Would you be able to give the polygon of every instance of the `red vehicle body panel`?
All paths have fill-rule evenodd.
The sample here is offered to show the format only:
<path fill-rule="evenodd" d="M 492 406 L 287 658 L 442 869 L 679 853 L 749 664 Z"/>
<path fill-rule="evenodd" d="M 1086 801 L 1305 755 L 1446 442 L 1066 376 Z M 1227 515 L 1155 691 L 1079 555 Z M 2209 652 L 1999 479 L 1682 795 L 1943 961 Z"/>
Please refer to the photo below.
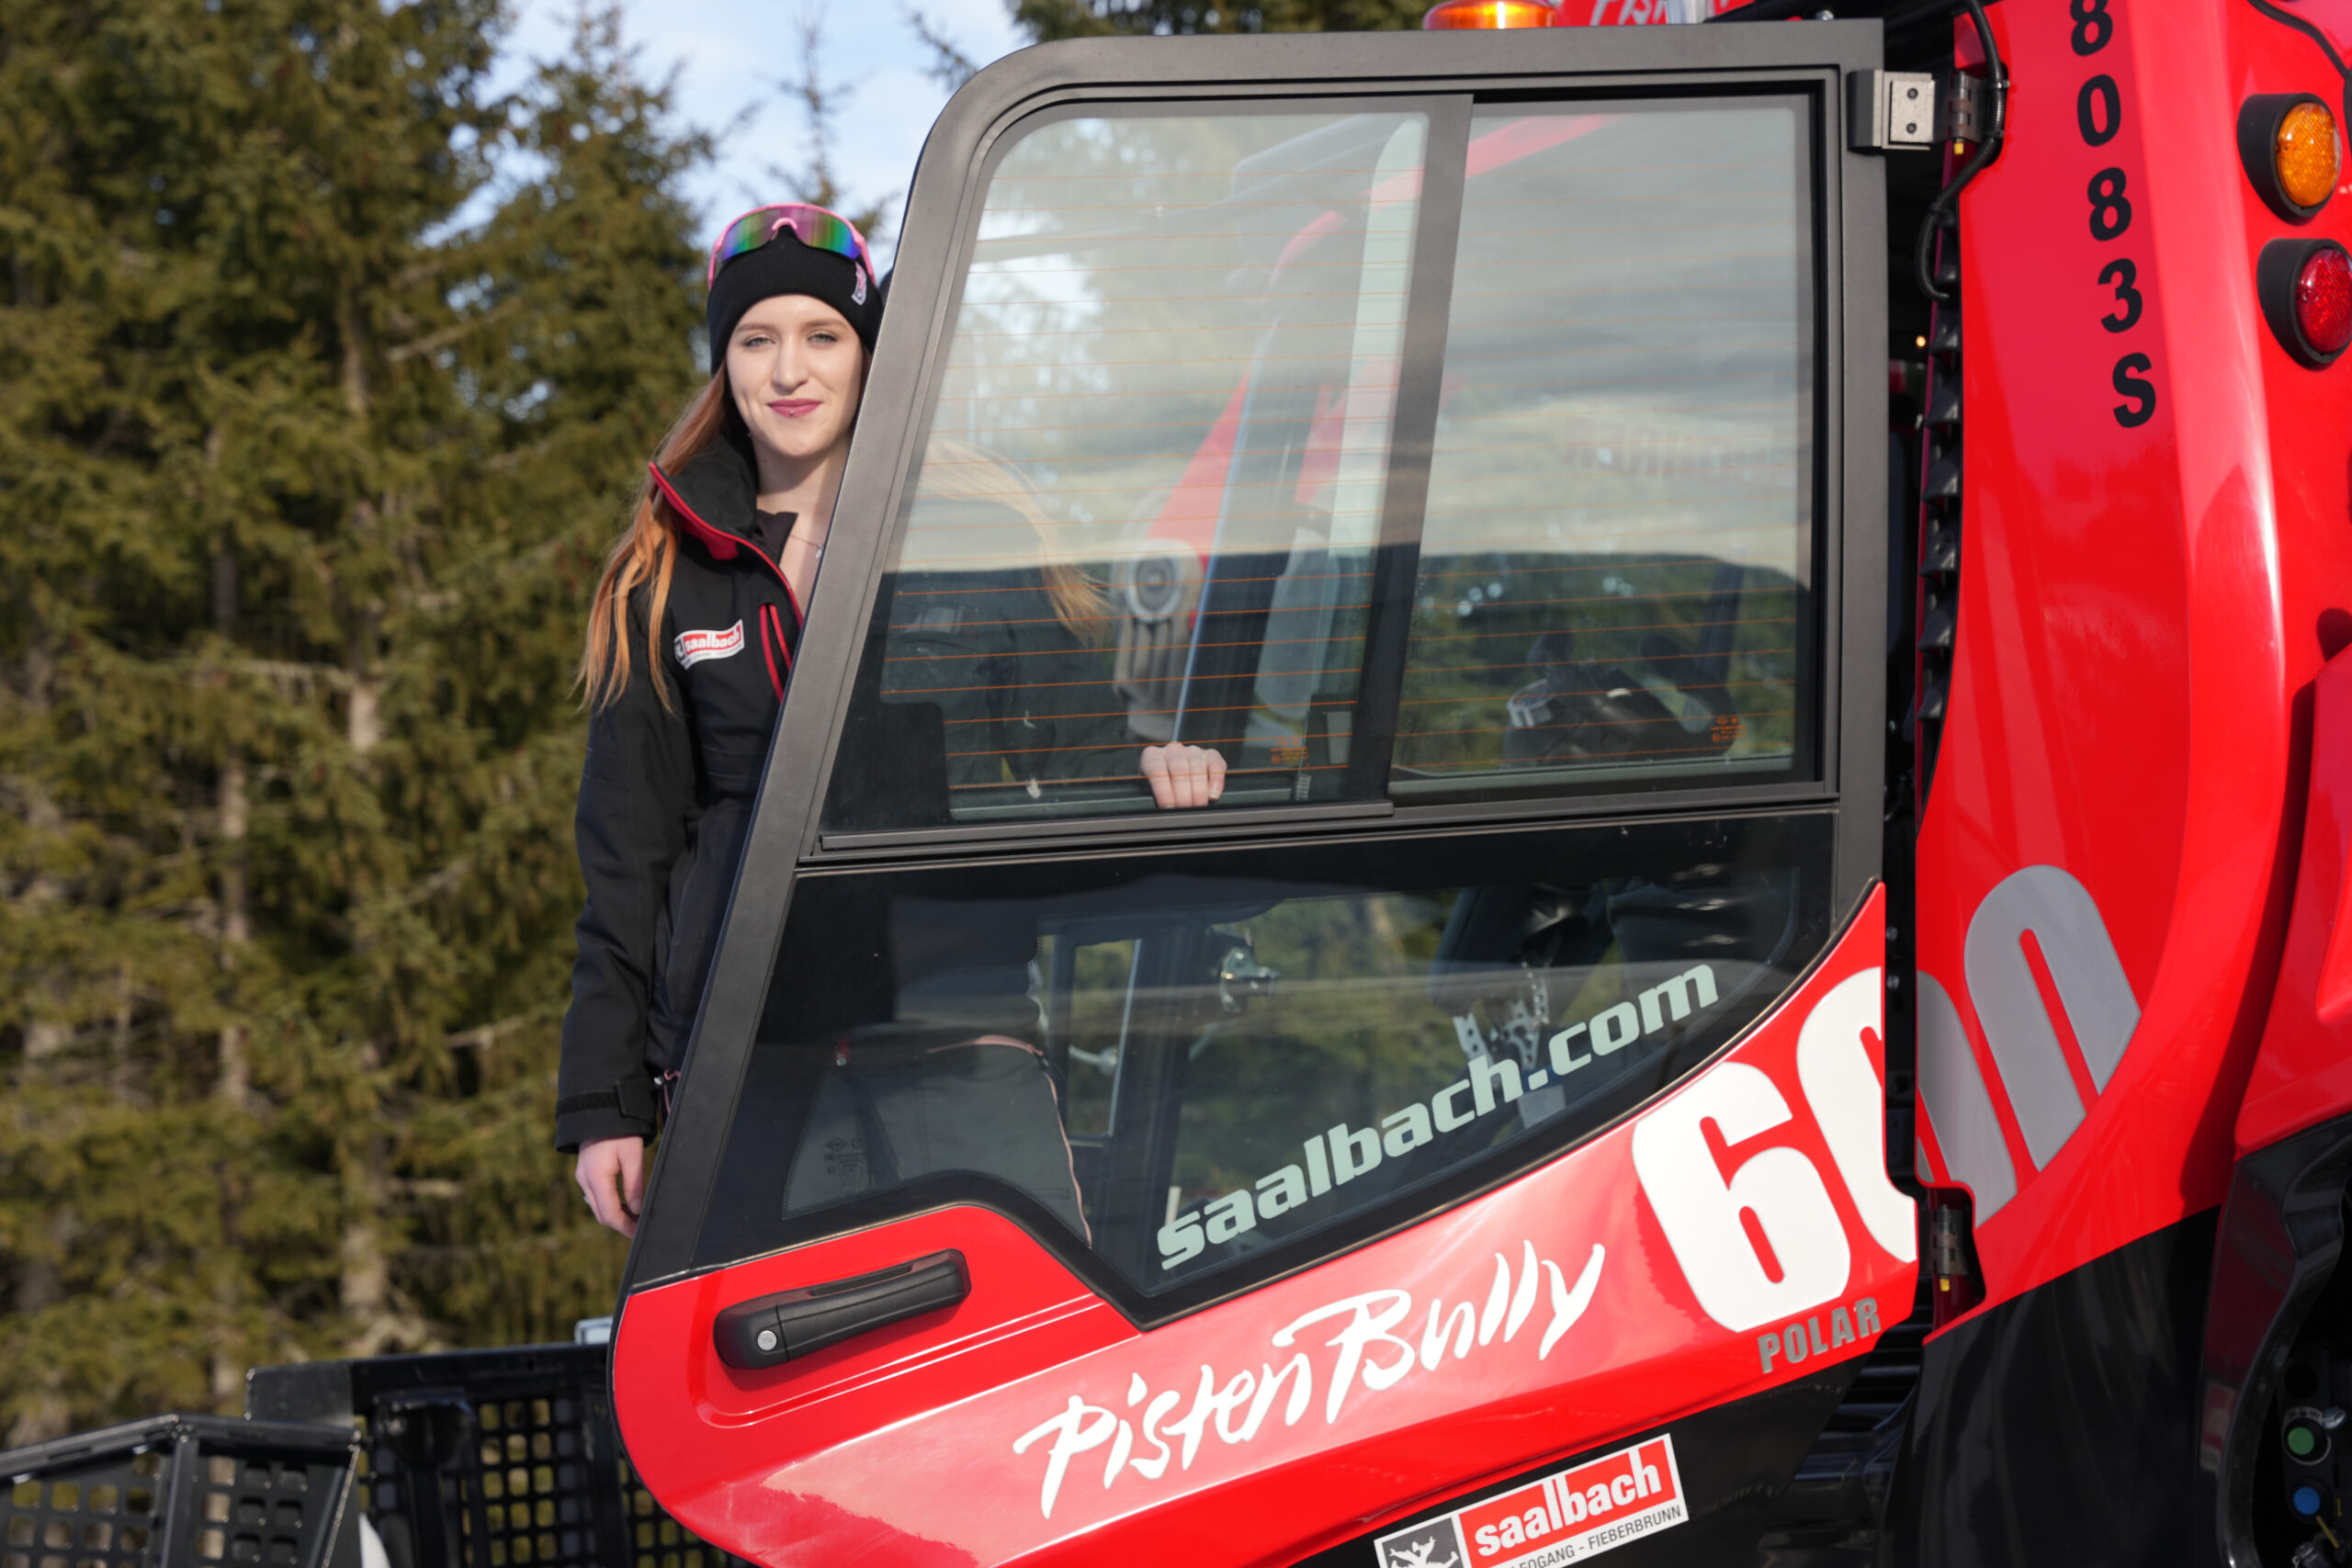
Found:
<path fill-rule="evenodd" d="M 2313 683 L 2309 787 L 2291 919 L 2265 1033 L 2236 1125 L 2236 1147 L 2242 1157 L 2352 1109 L 2352 656 L 2338 655 Z"/>
<path fill-rule="evenodd" d="M 615 1406 L 633 1460 L 666 1507 L 704 1538 L 759 1562 L 1169 1562 L 1285 1561 L 1482 1483 L 1860 1356 L 1910 1309 L 1915 1281 L 1911 1205 L 1883 1177 L 1882 894 L 1875 893 L 1822 964 L 1726 1055 L 1632 1118 L 1527 1176 L 1374 1244 L 1142 1336 L 1007 1219 L 956 1206 L 640 1292 L 631 1299 L 616 1344 Z M 953 1246 L 966 1254 L 974 1287 L 963 1303 L 763 1372 L 736 1372 L 719 1362 L 707 1325 L 732 1301 L 847 1276 Z"/>
<path fill-rule="evenodd" d="M 2231 1127 L 2266 1016 L 2296 850 L 2301 775 L 2296 696 L 2329 652 L 2322 615 L 2352 572 L 2343 430 L 2352 414 L 2352 380 L 2293 363 L 2256 310 L 2255 261 L 2265 241 L 2288 233 L 2346 235 L 2347 209 L 2332 208 L 2298 230 L 2265 209 L 2240 166 L 2232 130 L 2241 99 L 2258 91 L 2335 91 L 2334 73 L 2312 41 L 2241 6 L 2140 6 L 2116 4 L 2111 39 L 2086 55 L 2065 6 L 1999 6 L 1991 17 L 2015 77 L 2005 151 L 1961 200 L 1966 452 L 1959 629 L 1950 716 L 1917 846 L 1918 969 L 1951 999 L 1960 1038 L 1921 1025 L 1922 1175 L 1973 1187 L 1988 1308 L 2221 1201 L 2237 1147 Z M 2087 895 L 2092 912 L 2075 938 L 2046 926 L 2003 953 L 1999 890 L 2035 867 L 2055 868 Z M 1988 1184 L 1964 1170 L 1962 1098 L 1936 1090 L 1973 1076 L 1985 1087 L 2006 1163 Z M 2086 1002 L 2041 948 L 2109 942 L 2130 995 Z M 2030 985 L 2052 1027 L 1989 1039 L 1982 1012 Z M 2127 261 L 2145 308 L 2127 328 L 2116 261 Z M 2114 83 L 2120 122 L 2083 107 L 2099 75 Z M 2119 1016 L 2130 1048 L 2106 1076 L 2098 1058 Z M 2132 205 L 2128 225 L 2109 238 L 2117 211 L 2094 205 L 2119 189 Z M 2125 384 L 2139 372 L 2154 408 Z"/>

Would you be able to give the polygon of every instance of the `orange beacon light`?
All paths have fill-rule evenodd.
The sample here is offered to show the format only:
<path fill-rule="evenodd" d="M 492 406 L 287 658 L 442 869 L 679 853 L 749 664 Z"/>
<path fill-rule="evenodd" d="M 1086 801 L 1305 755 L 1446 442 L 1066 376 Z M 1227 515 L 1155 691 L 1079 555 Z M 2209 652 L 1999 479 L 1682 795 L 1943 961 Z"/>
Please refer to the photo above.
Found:
<path fill-rule="evenodd" d="M 1424 30 L 1544 28 L 1555 25 L 1555 7 L 1533 0 L 1442 0 L 1425 14 L 1421 26 Z"/>

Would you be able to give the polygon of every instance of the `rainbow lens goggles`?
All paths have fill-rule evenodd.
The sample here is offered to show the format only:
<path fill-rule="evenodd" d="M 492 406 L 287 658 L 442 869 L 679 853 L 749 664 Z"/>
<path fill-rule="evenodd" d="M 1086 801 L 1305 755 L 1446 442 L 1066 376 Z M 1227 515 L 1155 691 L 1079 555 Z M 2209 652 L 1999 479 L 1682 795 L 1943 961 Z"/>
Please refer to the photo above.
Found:
<path fill-rule="evenodd" d="M 865 242 L 850 222 L 834 212 L 814 205 L 795 203 L 765 206 L 749 211 L 728 224 L 712 246 L 707 275 L 707 288 L 714 285 L 717 273 L 727 261 L 767 245 L 780 232 L 789 230 L 801 244 L 848 258 L 861 270 L 859 295 L 875 274 Z"/>

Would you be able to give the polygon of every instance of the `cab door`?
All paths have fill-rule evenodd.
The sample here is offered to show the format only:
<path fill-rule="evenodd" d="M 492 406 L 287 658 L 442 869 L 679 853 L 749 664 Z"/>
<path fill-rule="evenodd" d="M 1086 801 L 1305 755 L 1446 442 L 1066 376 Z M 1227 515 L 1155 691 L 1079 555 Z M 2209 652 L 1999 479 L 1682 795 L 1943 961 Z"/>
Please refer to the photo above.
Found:
<path fill-rule="evenodd" d="M 1618 1549 L 1625 1561 L 1744 1562 L 1863 1356 L 1913 1298 L 1915 1212 L 1885 1175 L 1878 867 L 1884 454 L 1883 186 L 1875 165 L 1845 152 L 1843 76 L 1875 63 L 1875 24 L 1590 33 L 1136 40 L 1043 47 L 984 72 L 951 104 L 926 149 L 834 535 L 630 1272 L 613 1358 L 616 1409 L 633 1463 L 667 1508 L 706 1540 L 757 1562 L 1521 1563 Z M 1166 781 L 1216 759 L 1214 803 L 1168 804 Z"/>

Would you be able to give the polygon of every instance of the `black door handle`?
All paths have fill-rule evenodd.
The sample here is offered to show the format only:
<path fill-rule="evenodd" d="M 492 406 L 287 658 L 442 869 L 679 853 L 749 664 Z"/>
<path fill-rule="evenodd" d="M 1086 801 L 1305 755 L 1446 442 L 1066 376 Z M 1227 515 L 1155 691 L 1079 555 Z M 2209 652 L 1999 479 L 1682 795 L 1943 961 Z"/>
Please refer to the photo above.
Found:
<path fill-rule="evenodd" d="M 970 1289 L 967 1269 L 959 1251 L 945 1250 L 867 1274 L 763 1296 L 723 1309 L 714 1322 L 714 1342 L 722 1362 L 740 1370 L 765 1369 L 921 1314 L 955 1305 L 966 1298 Z"/>

